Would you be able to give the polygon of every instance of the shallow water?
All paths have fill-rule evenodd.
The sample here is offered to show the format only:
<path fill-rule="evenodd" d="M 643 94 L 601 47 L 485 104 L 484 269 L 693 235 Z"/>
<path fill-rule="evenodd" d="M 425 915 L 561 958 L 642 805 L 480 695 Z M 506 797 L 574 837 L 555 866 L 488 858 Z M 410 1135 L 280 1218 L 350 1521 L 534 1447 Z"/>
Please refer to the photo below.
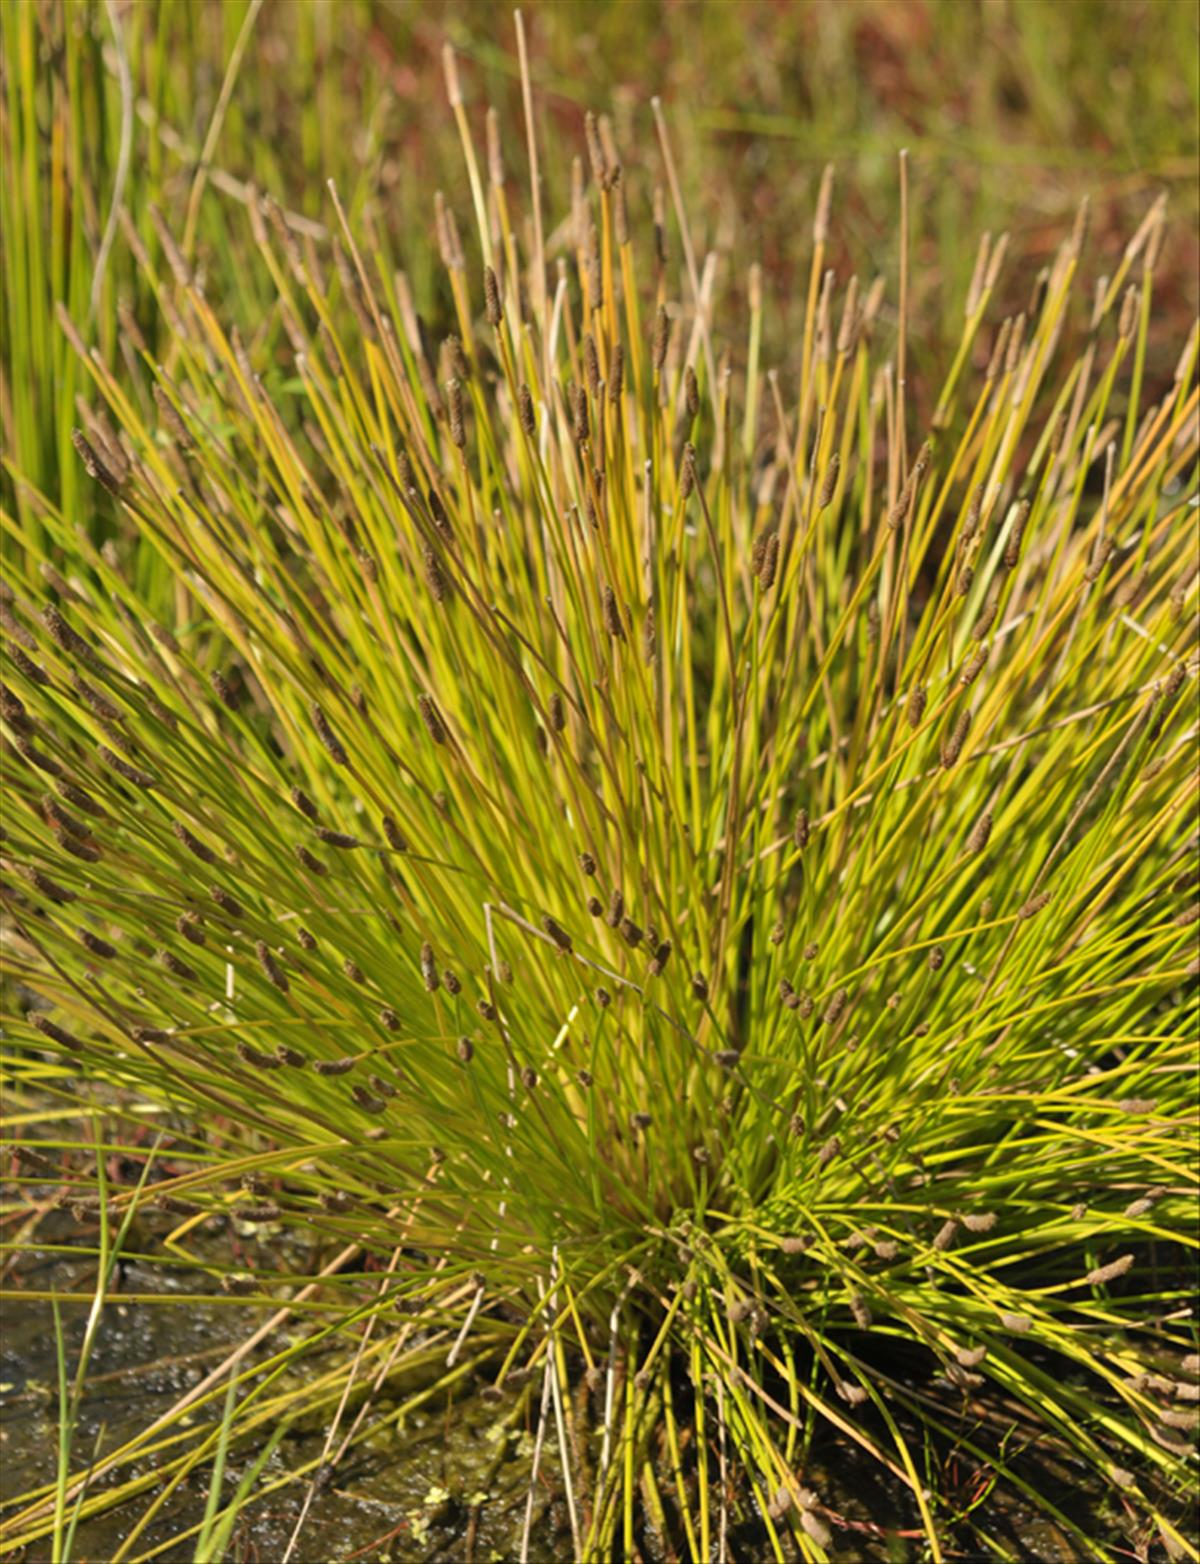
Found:
<path fill-rule="evenodd" d="M 297 1564 L 360 1560 L 487 1561 L 517 1558 L 530 1479 L 532 1439 L 527 1427 L 516 1427 L 489 1482 L 498 1420 L 513 1408 L 515 1397 L 492 1405 L 471 1394 L 450 1408 L 434 1402 L 407 1417 L 402 1431 L 385 1425 L 349 1451 L 311 1504 L 295 1557 Z M 250 1333 L 260 1317 L 216 1291 L 212 1275 L 132 1260 L 127 1266 L 98 1333 L 74 1448 L 73 1471 L 115 1448 L 160 1415 Z M 9 1296 L 0 1341 L 0 1493 L 6 1501 L 54 1477 L 57 1430 L 56 1352 L 49 1303 Z M 805 1480 L 839 1516 L 830 1555 L 846 1561 L 898 1561 L 924 1557 L 909 1498 L 897 1481 L 844 1451 L 832 1451 L 828 1468 L 807 1470 Z M 1021 1560 L 1067 1561 L 1078 1556 L 1069 1536 L 999 1489 L 975 1517 L 994 1544 Z M 279 1564 L 303 1504 L 308 1477 L 288 1484 L 245 1510 L 227 1556 L 251 1564 Z M 178 1487 L 163 1511 L 136 1540 L 134 1557 L 161 1547 L 163 1561 L 191 1560 L 195 1541 L 181 1536 L 203 1517 L 209 1476 L 206 1471 Z M 530 1558 L 536 1564 L 571 1560 L 570 1532 L 553 1452 L 547 1447 L 536 1492 Z M 1107 1495 L 1082 1490 L 1079 1470 L 1042 1450 L 1037 1457 L 1037 1476 L 1093 1535 L 1119 1541 Z M 79 1525 L 73 1559 L 108 1564 L 152 1497 L 152 1490 Z M 92 1259 L 37 1252 L 24 1255 L 8 1287 L 88 1292 L 95 1273 Z M 319 1418 L 286 1436 L 259 1477 L 258 1487 L 320 1457 L 325 1437 Z M 730 1521 L 729 1564 L 753 1564 L 771 1557 L 765 1533 L 752 1516 Z M 63 1310 L 70 1372 L 85 1326 L 86 1307 Z M 149 1304 L 131 1301 L 131 1294 L 211 1293 L 212 1303 Z M 223 1496 L 229 1499 L 255 1452 L 239 1451 L 231 1459 Z M 646 1564 L 672 1557 L 652 1533 L 639 1539 Z M 49 1560 L 49 1544 L 39 1543 L 23 1555 L 26 1560 Z M 148 1456 L 124 1476 L 148 1472 L 154 1457 Z M 67 1228 L 66 1212 L 52 1214 L 52 1229 Z M 968 1547 L 947 1557 L 980 1557 Z"/>

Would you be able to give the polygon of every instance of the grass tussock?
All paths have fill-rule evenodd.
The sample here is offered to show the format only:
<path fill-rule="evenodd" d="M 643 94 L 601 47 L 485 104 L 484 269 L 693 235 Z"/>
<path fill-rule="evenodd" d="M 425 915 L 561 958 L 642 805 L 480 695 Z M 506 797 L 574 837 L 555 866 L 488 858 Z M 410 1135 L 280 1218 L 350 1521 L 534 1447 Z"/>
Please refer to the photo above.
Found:
<path fill-rule="evenodd" d="M 279 1364 L 341 1330 L 354 1354 L 300 1391 L 248 1366 L 232 1435 L 261 1440 L 299 1406 L 328 1416 L 331 1453 L 359 1429 L 348 1406 L 406 1366 L 435 1364 L 438 1388 L 477 1374 L 535 1415 L 539 1448 L 556 1447 L 576 1556 L 630 1556 L 654 1534 L 684 1558 L 726 1556 L 730 1528 L 753 1516 L 765 1557 L 821 1558 L 854 1538 L 805 1470 L 840 1441 L 886 1469 L 932 1557 L 999 1545 L 950 1476 L 950 1445 L 1091 1554 L 1104 1548 L 1022 1456 L 1035 1436 L 1066 1452 L 1133 1527 L 1179 1550 L 1196 1387 L 1188 1246 L 1195 1241 L 1196 330 L 1152 394 L 1143 374 L 1165 210 L 1153 206 L 1110 278 L 1093 277 L 1084 211 L 1015 318 L 994 318 L 1007 242 L 983 240 L 944 385 L 922 383 L 925 346 L 907 333 L 912 257 L 902 221 L 898 291 L 826 270 L 833 182 L 823 181 L 810 234 L 802 331 L 777 365 L 762 352 L 766 289 L 752 268 L 736 323 L 712 310 L 715 258 L 694 254 L 665 119 L 655 106 L 659 200 L 633 199 L 626 165 L 652 161 L 589 115 L 569 212 L 543 211 L 533 130 L 490 122 L 478 149 L 449 52 L 445 76 L 466 162 L 463 185 L 429 200 L 455 326 L 440 342 L 331 190 L 323 245 L 263 200 L 245 214 L 269 309 L 251 338 L 236 334 L 165 223 L 140 273 L 158 306 L 158 345 L 118 379 L 95 354 L 75 451 L 128 525 L 105 543 L 25 483 L 3 607 L 4 876 L 15 1088 L 91 1105 L 135 1175 L 98 1191 L 101 1230 L 154 1206 L 186 1233 L 213 1217 L 325 1234 L 337 1248 L 319 1283 L 228 1269 L 229 1290 L 321 1321 Z M 60 1533 L 67 1510 L 137 1494 L 157 1426 L 9 1514 L 11 1547 Z M 163 1456 L 155 1485 L 224 1455 L 232 1418 L 216 1375 L 191 1398 L 189 1434 Z M 146 549 L 174 583 L 170 623 L 149 618 L 133 584 Z M 151 1104 L 175 1137 L 169 1159 L 139 1148 L 130 1126 Z"/>

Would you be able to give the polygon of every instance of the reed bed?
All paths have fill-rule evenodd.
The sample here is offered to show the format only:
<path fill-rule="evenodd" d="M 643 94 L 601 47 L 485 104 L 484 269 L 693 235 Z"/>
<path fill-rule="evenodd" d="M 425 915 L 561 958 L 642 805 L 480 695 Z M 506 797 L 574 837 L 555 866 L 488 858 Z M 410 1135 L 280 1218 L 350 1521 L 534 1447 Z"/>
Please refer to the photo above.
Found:
<path fill-rule="evenodd" d="M 259 199 L 244 214 L 269 312 L 239 336 L 164 218 L 154 258 L 125 230 L 157 310 L 157 345 L 119 379 L 60 316 L 91 386 L 74 443 L 84 475 L 127 522 L 107 543 L 22 478 L 3 613 L 6 966 L 20 1011 L 5 1018 L 11 1092 L 92 1119 L 94 1148 L 50 1127 L 19 1168 L 30 1188 L 65 1178 L 102 1235 L 94 1320 L 135 1213 L 169 1215 L 171 1255 L 207 1226 L 317 1235 L 333 1258 L 314 1276 L 222 1270 L 256 1345 L 286 1320 L 293 1336 L 268 1359 L 236 1354 L 138 1437 L 88 1463 L 65 1448 L 58 1482 L 9 1508 L 2 1546 L 62 1545 L 71 1517 L 144 1495 L 123 1559 L 185 1476 L 304 1413 L 329 1427 L 322 1465 L 261 1481 L 235 1503 L 322 1479 L 367 1432 L 380 1388 L 419 1368 L 426 1398 L 475 1382 L 537 1434 L 524 1543 L 550 1453 L 576 1558 L 745 1556 L 748 1525 L 764 1558 L 850 1556 L 873 1533 L 806 1475 L 840 1448 L 878 1464 L 916 1547 L 1009 1556 L 988 1517 L 993 1487 L 1048 1515 L 1082 1557 L 1116 1557 L 1069 1496 L 1037 1478 L 1030 1441 L 1061 1451 L 1112 1506 L 1120 1533 L 1195 1558 L 1183 1518 L 1195 1492 L 1196 896 L 1197 330 L 1161 387 L 1143 374 L 1166 211 L 1153 205 L 1108 278 L 1089 266 L 1085 209 L 1015 318 L 995 318 L 1008 240 L 984 236 L 946 383 L 925 384 L 926 345 L 908 332 L 911 264 L 902 158 L 897 289 L 828 269 L 833 177 L 822 180 L 810 234 L 803 334 L 767 363 L 765 280 L 742 254 L 744 315 L 731 325 L 713 309 L 716 257 L 694 254 L 666 119 L 654 104 L 655 147 L 619 148 L 607 118 L 587 116 L 567 213 L 542 211 L 539 161 L 522 33 L 525 124 L 476 123 L 447 50 L 447 93 L 464 149 L 465 183 L 429 203 L 457 329 L 435 341 L 408 286 L 329 190 L 326 246 Z M 144 549 L 174 582 L 171 620 L 150 618 L 134 587 Z M 306 1379 L 305 1358 L 333 1336 L 345 1351 Z"/>

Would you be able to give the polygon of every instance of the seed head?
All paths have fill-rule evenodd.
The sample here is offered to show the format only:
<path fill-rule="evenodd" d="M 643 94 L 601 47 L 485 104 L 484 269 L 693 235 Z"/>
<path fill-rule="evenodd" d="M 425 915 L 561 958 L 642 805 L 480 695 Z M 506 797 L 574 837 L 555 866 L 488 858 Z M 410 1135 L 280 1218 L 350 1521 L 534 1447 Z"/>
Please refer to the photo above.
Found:
<path fill-rule="evenodd" d="M 447 733 L 436 705 L 430 696 L 423 694 L 418 697 L 418 708 L 423 723 L 432 741 L 436 744 L 444 744 L 447 740 Z"/>
<path fill-rule="evenodd" d="M 420 964 L 425 988 L 431 993 L 436 991 L 440 985 L 435 955 L 432 945 L 427 941 L 422 944 L 420 952 Z"/>
<path fill-rule="evenodd" d="M 456 1046 L 456 1052 L 460 1061 L 465 1064 L 470 1063 L 474 1056 L 474 1045 L 470 1039 L 465 1036 L 459 1036 Z"/>
<path fill-rule="evenodd" d="M 34 1012 L 29 1015 L 30 1024 L 41 1033 L 57 1043 L 62 1047 L 74 1053 L 86 1051 L 85 1046 L 78 1038 L 58 1025 L 42 1012 Z"/>
<path fill-rule="evenodd" d="M 168 972 L 186 982 L 198 982 L 199 978 L 196 970 L 166 949 L 159 949 L 157 953 L 158 959 Z"/>
<path fill-rule="evenodd" d="M 484 286 L 486 317 L 490 326 L 496 328 L 502 323 L 503 315 L 499 286 L 494 269 L 489 265 L 484 268 Z"/>
<path fill-rule="evenodd" d="M 211 864 L 217 862 L 217 854 L 197 837 L 180 821 L 175 821 L 171 827 L 175 835 L 185 848 L 204 863 Z"/>
<path fill-rule="evenodd" d="M 823 1170 L 841 1151 L 841 1143 L 839 1137 L 835 1135 L 829 1138 L 821 1147 L 818 1153 L 818 1168 Z"/>
<path fill-rule="evenodd" d="M 520 387 L 518 393 L 518 412 L 521 425 L 525 433 L 530 439 L 536 435 L 536 415 L 533 399 L 528 385 L 523 383 Z"/>
<path fill-rule="evenodd" d="M 613 589 L 606 585 L 603 590 L 602 597 L 603 616 L 606 629 L 611 637 L 615 639 L 625 639 L 625 633 L 617 600 Z"/>
<path fill-rule="evenodd" d="M 807 809 L 802 807 L 796 814 L 793 831 L 793 839 L 795 847 L 802 851 L 806 848 L 810 839 L 811 828 L 809 815 Z"/>
<path fill-rule="evenodd" d="M 278 962 L 264 940 L 257 940 L 255 947 L 257 957 L 265 975 L 274 987 L 286 994 L 289 990 L 289 982 Z"/>
<path fill-rule="evenodd" d="M 951 769 L 959 759 L 971 724 L 972 714 L 969 708 L 965 708 L 960 713 L 942 746 L 941 761 L 944 769 Z"/>
<path fill-rule="evenodd" d="M 356 1057 L 346 1056 L 335 1060 L 314 1060 L 313 1065 L 314 1071 L 323 1076 L 339 1076 L 349 1072 L 357 1062 Z"/>
<path fill-rule="evenodd" d="M 294 855 L 303 867 L 311 873 L 318 876 L 323 876 L 328 872 L 326 866 L 318 859 L 302 844 L 296 844 L 293 848 Z"/>
<path fill-rule="evenodd" d="M 610 355 L 608 379 L 608 393 L 610 402 L 614 405 L 620 405 L 624 387 L 624 370 L 625 358 L 623 344 L 618 341 L 613 344 Z"/>
<path fill-rule="evenodd" d="M 243 1041 L 238 1041 L 235 1045 L 236 1051 L 245 1064 L 256 1070 L 262 1071 L 280 1068 L 284 1061 L 276 1054 L 265 1054 L 255 1049 L 249 1044 Z"/>
<path fill-rule="evenodd" d="M 347 753 L 332 727 L 322 707 L 314 702 L 310 709 L 311 718 L 317 735 L 335 764 L 345 766 L 349 764 Z"/>
<path fill-rule="evenodd" d="M 541 926 L 544 931 L 561 951 L 569 952 L 573 949 L 571 937 L 553 917 L 546 915 L 541 919 Z"/>
<path fill-rule="evenodd" d="M 818 511 L 824 510 L 832 501 L 837 485 L 840 467 L 840 453 L 834 452 L 831 457 L 825 471 L 818 497 L 817 504 Z"/>
<path fill-rule="evenodd" d="M 1033 917 L 1049 904 L 1051 897 L 1051 892 L 1042 892 L 1029 898 L 1019 909 L 1017 914 L 1018 920 L 1027 920 Z"/>
<path fill-rule="evenodd" d="M 1085 1285 L 1100 1286 L 1125 1275 L 1131 1268 L 1134 1262 L 1134 1255 L 1126 1254 L 1104 1266 L 1098 1267 L 1090 1271 L 1085 1278 Z"/>
<path fill-rule="evenodd" d="M 826 1025 L 833 1025 L 838 1021 L 845 1010 L 848 998 L 848 994 L 846 988 L 838 988 L 829 1001 L 823 1015 L 823 1020 Z"/>
<path fill-rule="evenodd" d="M 769 592 L 774 584 L 777 571 L 780 545 L 778 533 L 773 531 L 767 537 L 761 564 L 758 573 L 760 589 L 764 594 Z"/>
<path fill-rule="evenodd" d="M 688 365 L 685 370 L 685 400 L 689 418 L 694 420 L 698 417 L 700 409 L 700 398 L 696 374 L 692 366 Z"/>
<path fill-rule="evenodd" d="M 465 447 L 466 441 L 463 400 L 461 382 L 456 378 L 450 380 L 447 384 L 450 435 L 452 443 L 461 451 Z"/>
<path fill-rule="evenodd" d="M 1030 513 L 1031 505 L 1028 500 L 1022 500 L 1018 506 L 1011 525 L 1003 561 L 1008 569 L 1014 569 L 1019 561 L 1024 531 Z"/>
<path fill-rule="evenodd" d="M 75 427 L 72 432 L 72 441 L 88 474 L 112 495 L 119 496 L 121 488 L 119 480 L 101 459 L 93 446 L 81 430 Z"/>
<path fill-rule="evenodd" d="M 652 342 L 652 364 L 655 375 L 661 375 L 665 363 L 669 333 L 669 320 L 664 306 L 660 306 L 656 314 Z"/>

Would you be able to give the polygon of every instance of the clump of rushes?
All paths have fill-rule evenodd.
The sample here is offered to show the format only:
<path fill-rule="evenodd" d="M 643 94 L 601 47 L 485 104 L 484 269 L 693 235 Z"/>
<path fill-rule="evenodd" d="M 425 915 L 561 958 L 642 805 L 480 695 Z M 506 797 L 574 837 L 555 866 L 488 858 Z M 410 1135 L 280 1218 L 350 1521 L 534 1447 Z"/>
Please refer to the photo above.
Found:
<path fill-rule="evenodd" d="M 284 252 L 266 210 L 249 215 L 278 323 L 255 358 L 186 275 L 152 274 L 190 444 L 185 456 L 174 416 L 150 428 L 97 358 L 86 365 L 126 455 L 116 500 L 178 581 L 179 618 L 164 635 L 139 619 L 135 587 L 48 502 L 18 538 L 3 669 L 9 972 L 68 1023 L 9 1016 L 14 1076 L 103 1084 L 195 1122 L 188 1200 L 224 1212 L 228 1164 L 256 1156 L 272 1191 L 241 1216 L 336 1231 L 356 1254 L 405 1252 L 402 1289 L 335 1290 L 330 1308 L 380 1314 L 366 1361 L 403 1366 L 422 1347 L 406 1314 L 425 1312 L 474 1372 L 542 1375 L 545 1436 L 560 1446 L 577 1557 L 630 1556 L 644 1515 L 689 1559 L 710 1558 L 733 1510 L 758 1516 L 765 1557 L 812 1556 L 841 1518 L 804 1483 L 850 1437 L 889 1470 L 932 1554 L 991 1545 L 962 1504 L 962 1461 L 1048 1511 L 1083 1553 L 1099 1545 L 1015 1452 L 1033 1430 L 1121 1495 L 1120 1513 L 1179 1542 L 1169 1498 L 1188 1468 L 1161 1415 L 1191 1339 L 1181 1252 L 1194 1227 L 1194 905 L 1197 334 L 1148 407 L 1143 374 L 1161 207 L 1097 291 L 1079 229 L 1053 255 L 1037 314 L 1014 325 L 993 318 L 1004 243 L 985 250 L 945 385 L 920 379 L 939 352 L 906 334 L 907 234 L 899 233 L 901 292 L 827 271 L 832 185 L 822 182 L 803 335 L 764 391 L 757 335 L 744 382 L 738 331 L 710 317 L 682 209 L 682 272 L 663 264 L 626 157 L 608 153 L 552 247 L 535 183 L 525 223 L 516 190 L 481 178 L 455 70 L 447 72 L 470 179 L 437 203 L 459 366 L 444 395 L 404 282 L 329 203 L 339 254 Z M 149 1431 L 67 1487 L 98 1508 L 117 1490 L 93 1477 L 139 1459 Z M 77 559 L 68 598 L 47 604 L 38 539 Z M 27 1542 L 49 1531 L 53 1502 L 34 1495 L 6 1529 Z M 95 801 L 81 832 L 44 803 L 49 776 L 64 798 Z M 665 189 L 676 190 L 667 126 L 658 118 Z M 84 468 L 106 488 L 112 474 L 82 440 Z M 1140 306 L 1115 318 L 1131 278 Z"/>

